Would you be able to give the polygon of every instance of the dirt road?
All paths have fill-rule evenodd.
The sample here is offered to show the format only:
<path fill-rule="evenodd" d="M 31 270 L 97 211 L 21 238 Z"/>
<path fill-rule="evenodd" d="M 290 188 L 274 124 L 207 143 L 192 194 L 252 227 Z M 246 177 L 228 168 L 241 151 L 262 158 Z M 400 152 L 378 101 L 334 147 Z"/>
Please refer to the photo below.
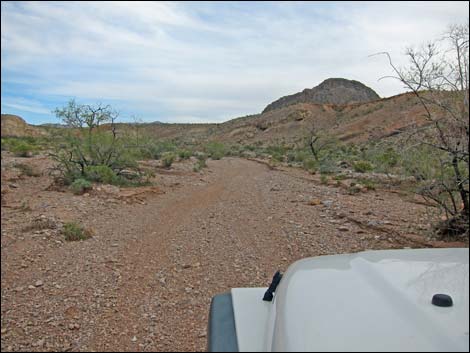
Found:
<path fill-rule="evenodd" d="M 2 164 L 2 182 L 11 187 L 2 204 L 1 295 L 2 351 L 34 350 L 178 351 L 204 350 L 206 345 L 206 328 L 210 300 L 213 295 L 241 286 L 266 286 L 277 269 L 285 270 L 292 261 L 308 256 L 353 252 L 361 250 L 423 246 L 423 237 L 406 238 L 409 233 L 417 234 L 426 221 L 423 206 L 403 200 L 398 194 L 378 191 L 349 195 L 344 189 L 320 184 L 314 176 L 299 170 L 273 170 L 262 164 L 241 159 L 225 158 L 220 161 L 209 161 L 209 168 L 200 173 L 192 172 L 189 164 L 178 164 L 170 171 L 157 175 L 156 182 L 160 192 L 148 192 L 136 198 L 124 198 L 115 190 L 99 186 L 88 195 L 76 196 L 69 192 L 51 191 L 48 176 L 16 178 L 8 173 L 8 160 Z M 41 217 L 60 222 L 75 220 L 94 230 L 94 238 L 81 242 L 65 242 L 55 228 L 35 230 L 24 227 Z M 31 159 L 27 161 L 40 168 L 44 161 Z"/>

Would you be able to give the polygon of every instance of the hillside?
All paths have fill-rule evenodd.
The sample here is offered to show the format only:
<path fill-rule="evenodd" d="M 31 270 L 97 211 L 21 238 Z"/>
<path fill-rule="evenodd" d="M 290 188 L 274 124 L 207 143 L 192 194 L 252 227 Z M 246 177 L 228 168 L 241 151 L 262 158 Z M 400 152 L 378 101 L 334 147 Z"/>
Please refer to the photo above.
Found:
<path fill-rule="evenodd" d="M 162 139 L 175 139 L 193 144 L 214 140 L 229 144 L 261 144 L 266 145 L 280 143 L 297 144 L 307 135 L 313 126 L 345 142 L 362 142 L 383 138 L 407 129 L 409 126 L 422 123 L 422 108 L 412 94 L 404 94 L 382 99 L 372 90 L 359 82 L 342 79 L 329 79 L 313 89 L 307 89 L 300 93 L 282 98 L 272 103 L 261 113 L 238 118 L 219 124 L 177 124 L 157 123 L 133 124 L 119 123 L 118 129 L 125 130 L 136 129 Z M 17 116 L 2 114 L 2 136 L 35 136 L 46 133 L 38 127 L 27 125 L 23 119 Z M 311 100 L 318 101 L 314 104 Z"/>
<path fill-rule="evenodd" d="M 422 108 L 412 94 L 401 94 L 401 95 L 369 102 L 344 105 L 304 103 L 294 104 L 262 113 L 234 119 L 221 124 L 143 124 L 140 128 L 151 134 L 160 138 L 181 140 L 191 143 L 195 143 L 210 140 L 215 140 L 230 144 L 261 144 L 266 145 L 280 143 L 295 144 L 300 142 L 313 126 L 345 142 L 355 143 L 384 138 L 405 130 L 412 125 L 423 123 Z M 126 128 L 127 124 L 122 124 L 120 128 Z"/>
<path fill-rule="evenodd" d="M 27 124 L 24 119 L 16 115 L 8 114 L 1 114 L 1 137 L 19 137 L 32 136 L 36 137 L 45 135 L 46 133 L 45 131 L 37 127 Z"/>

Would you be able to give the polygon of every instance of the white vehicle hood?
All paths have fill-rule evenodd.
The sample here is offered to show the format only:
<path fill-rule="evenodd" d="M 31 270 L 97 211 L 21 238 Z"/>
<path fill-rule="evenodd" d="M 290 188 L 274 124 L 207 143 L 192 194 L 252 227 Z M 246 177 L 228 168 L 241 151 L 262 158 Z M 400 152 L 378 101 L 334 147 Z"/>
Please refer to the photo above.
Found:
<path fill-rule="evenodd" d="M 234 289 L 232 293 L 237 334 L 240 350 L 274 351 L 469 351 L 469 249 L 419 249 L 415 250 L 396 250 L 363 252 L 349 255 L 322 256 L 298 261 L 289 267 L 277 289 L 273 303 L 262 302 L 262 289 Z M 453 307 L 438 307 L 431 304 L 432 296 L 439 293 L 451 295 L 453 302 Z"/>

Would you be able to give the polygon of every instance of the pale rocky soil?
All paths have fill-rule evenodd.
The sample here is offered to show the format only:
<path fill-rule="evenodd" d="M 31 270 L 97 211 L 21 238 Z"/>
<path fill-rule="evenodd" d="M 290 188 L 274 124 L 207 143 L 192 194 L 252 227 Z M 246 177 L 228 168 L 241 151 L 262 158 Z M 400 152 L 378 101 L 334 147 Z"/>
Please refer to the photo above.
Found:
<path fill-rule="evenodd" d="M 87 195 L 78 196 L 49 187 L 52 181 L 44 169 L 51 164 L 45 157 L 17 158 L 4 154 L 2 161 L 1 254 L 1 350 L 7 351 L 203 351 L 206 346 L 206 329 L 210 300 L 213 295 L 229 291 L 232 287 L 267 286 L 276 270 L 285 270 L 293 261 L 309 256 L 355 252 L 368 249 L 463 245 L 431 242 L 425 236 L 428 219 L 426 208 L 399 193 L 380 190 L 349 195 L 345 189 L 321 184 L 318 177 L 292 168 L 272 170 L 262 163 L 232 158 L 208 162 L 209 168 L 199 173 L 192 172 L 192 161 L 177 163 L 168 171 L 157 169 L 153 187 L 120 190 L 109 186 L 97 186 Z M 93 238 L 80 242 L 65 242 L 59 226 L 66 221 L 79 221 L 94 232 Z M 19 176 L 13 164 L 19 162 L 34 165 L 44 175 L 36 177 Z"/>

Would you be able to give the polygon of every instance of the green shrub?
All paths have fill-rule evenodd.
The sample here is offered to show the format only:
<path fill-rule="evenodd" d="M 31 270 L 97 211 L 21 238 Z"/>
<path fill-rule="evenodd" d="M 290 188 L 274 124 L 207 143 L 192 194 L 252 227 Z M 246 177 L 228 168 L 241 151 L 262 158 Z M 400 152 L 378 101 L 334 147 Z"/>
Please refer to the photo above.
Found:
<path fill-rule="evenodd" d="M 351 183 L 347 190 L 350 195 L 353 195 L 361 192 L 361 187 L 354 183 Z"/>
<path fill-rule="evenodd" d="M 317 171 L 318 163 L 312 158 L 308 158 L 303 161 L 303 168 L 308 171 L 314 173 Z"/>
<path fill-rule="evenodd" d="M 347 179 L 347 176 L 343 174 L 338 174 L 333 177 L 334 179 L 335 180 L 339 181 Z"/>
<path fill-rule="evenodd" d="M 361 160 L 362 161 L 357 161 L 353 163 L 353 168 L 355 172 L 363 173 L 374 170 L 373 169 L 373 167 L 371 163 L 367 161 Z"/>
<path fill-rule="evenodd" d="M 184 160 L 188 159 L 192 156 L 192 152 L 188 150 L 184 149 L 180 149 L 178 152 L 178 155 L 180 159 Z"/>
<path fill-rule="evenodd" d="M 18 142 L 12 144 L 10 148 L 10 150 L 15 156 L 22 157 L 30 157 L 35 149 L 32 145 L 25 141 L 16 141 Z"/>
<path fill-rule="evenodd" d="M 374 170 L 384 173 L 388 173 L 392 171 L 398 164 L 400 160 L 400 154 L 396 151 L 394 147 L 381 145 L 373 145 L 367 147 L 362 154 L 363 159 L 369 161 L 373 164 Z"/>
<path fill-rule="evenodd" d="M 96 166 L 87 166 L 85 169 L 85 173 L 86 179 L 90 181 L 103 183 L 108 184 L 114 184 L 118 183 L 119 178 L 111 168 L 107 166 L 103 165 Z"/>
<path fill-rule="evenodd" d="M 332 158 L 324 158 L 319 161 L 318 171 L 322 174 L 331 174 L 337 172 L 338 168 L 337 168 L 335 160 Z"/>
<path fill-rule="evenodd" d="M 157 142 L 151 139 L 140 149 L 144 158 L 150 158 L 158 160 L 162 158 L 163 154 L 167 152 L 176 152 L 177 148 L 172 142 L 167 141 L 163 141 Z"/>
<path fill-rule="evenodd" d="M 197 161 L 193 168 L 193 171 L 198 172 L 203 168 L 206 168 L 207 166 L 206 162 L 207 158 L 208 157 L 204 154 L 197 154 Z"/>
<path fill-rule="evenodd" d="M 294 161 L 297 162 L 303 163 L 306 159 L 310 158 L 311 155 L 312 154 L 306 151 L 296 151 L 295 153 L 295 157 Z"/>
<path fill-rule="evenodd" d="M 92 232 L 89 230 L 85 229 L 80 225 L 74 222 L 69 222 L 64 224 L 63 230 L 63 234 L 66 241 L 79 241 L 88 239 L 92 237 Z"/>
<path fill-rule="evenodd" d="M 161 155 L 162 166 L 165 168 L 170 168 L 175 159 L 175 155 L 171 152 L 166 152 Z"/>
<path fill-rule="evenodd" d="M 58 172 L 55 176 L 56 181 L 60 181 L 67 185 L 71 184 L 77 179 L 87 179 L 87 170 L 92 179 L 114 179 L 109 170 L 88 170 L 92 166 L 105 166 L 111 169 L 116 175 L 121 171 L 126 169 L 130 170 L 138 168 L 137 160 L 142 155 L 139 145 L 135 144 L 135 140 L 128 134 L 115 134 L 115 120 L 118 114 L 111 107 L 100 104 L 93 106 L 76 104 L 73 99 L 63 108 L 55 110 L 56 115 L 64 123 L 71 128 L 62 130 L 55 138 L 54 150 L 48 155 L 57 162 L 54 170 Z M 102 127 L 104 123 L 108 123 L 107 128 Z"/>
<path fill-rule="evenodd" d="M 326 184 L 328 183 L 328 179 L 327 175 L 323 174 L 320 177 L 321 184 Z"/>
<path fill-rule="evenodd" d="M 376 188 L 377 184 L 373 181 L 368 179 L 365 179 L 361 180 L 361 183 L 366 189 L 371 190 L 376 190 Z"/>
<path fill-rule="evenodd" d="M 92 188 L 92 184 L 87 180 L 83 179 L 77 179 L 73 181 L 70 187 L 73 193 L 77 195 L 81 195 L 82 194 L 86 191 L 91 189 Z"/>
<path fill-rule="evenodd" d="M 226 150 L 225 145 L 219 142 L 210 142 L 205 146 L 205 150 L 211 159 L 215 160 L 219 160 L 223 158 L 226 154 Z"/>

